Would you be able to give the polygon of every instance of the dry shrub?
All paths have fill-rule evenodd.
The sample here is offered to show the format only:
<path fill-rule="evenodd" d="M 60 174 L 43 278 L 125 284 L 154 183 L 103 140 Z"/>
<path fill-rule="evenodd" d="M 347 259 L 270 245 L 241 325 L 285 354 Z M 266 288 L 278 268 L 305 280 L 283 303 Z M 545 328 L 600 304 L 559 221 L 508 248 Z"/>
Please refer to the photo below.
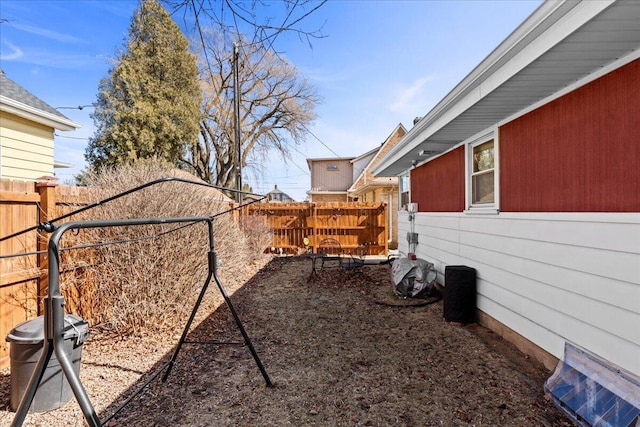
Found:
<path fill-rule="evenodd" d="M 241 226 L 245 232 L 246 240 L 246 244 L 253 248 L 259 253 L 263 254 L 271 244 L 273 239 L 273 232 L 270 228 L 264 216 L 253 215 L 249 215 L 245 209 L 241 219 Z"/>
<path fill-rule="evenodd" d="M 190 311 L 207 275 L 208 269 L 209 236 L 207 222 L 190 223 L 169 223 L 135 226 L 101 227 L 65 233 L 63 240 L 65 247 L 92 244 L 97 245 L 89 248 L 63 251 L 64 270 L 73 273 L 64 275 L 65 293 L 70 296 L 81 283 L 81 303 L 77 304 L 81 317 L 121 333 L 131 334 L 172 328 L 182 323 Z M 76 219 L 100 220 L 152 218 L 214 217 L 214 249 L 225 276 L 231 277 L 259 255 L 262 248 L 254 246 L 264 230 L 253 231 L 248 227 L 241 228 L 230 210 L 231 200 L 215 189 L 181 182 L 166 182 L 149 187 L 89 210 Z M 124 166 L 87 176 L 90 200 L 95 202 L 157 179 L 172 176 L 196 180 L 166 165 L 150 162 L 140 162 L 133 166 Z"/>

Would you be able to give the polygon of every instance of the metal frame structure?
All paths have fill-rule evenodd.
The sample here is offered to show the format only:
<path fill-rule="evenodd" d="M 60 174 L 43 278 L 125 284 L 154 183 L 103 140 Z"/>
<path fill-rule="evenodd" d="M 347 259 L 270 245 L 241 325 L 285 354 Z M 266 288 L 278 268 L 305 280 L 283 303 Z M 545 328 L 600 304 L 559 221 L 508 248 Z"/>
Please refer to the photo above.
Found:
<path fill-rule="evenodd" d="M 73 369 L 72 361 L 64 351 L 63 343 L 64 317 L 64 298 L 60 291 L 60 250 L 59 243 L 65 231 L 82 229 L 181 223 L 186 226 L 206 222 L 208 226 L 209 245 L 208 258 L 208 274 L 170 361 L 164 365 L 145 382 L 114 411 L 104 422 L 108 422 L 164 370 L 162 381 L 166 381 L 186 340 L 187 335 L 212 279 L 216 282 L 217 286 L 229 308 L 244 339 L 244 343 L 249 349 L 268 387 L 273 385 L 224 287 L 217 274 L 217 262 L 214 241 L 213 222 L 216 217 L 252 203 L 263 200 L 265 195 L 259 199 L 211 216 L 102 220 L 70 221 L 57 226 L 55 222 L 96 207 L 154 185 L 169 182 L 178 182 L 223 190 L 236 191 L 201 182 L 174 177 L 168 177 L 151 181 L 38 225 L 0 238 L 3 241 L 35 229 L 51 234 L 48 245 L 48 263 L 49 286 L 48 296 L 44 300 L 44 340 L 42 353 L 30 378 L 11 425 L 15 427 L 22 426 L 49 362 L 54 352 L 87 422 L 90 427 L 99 427 L 103 425 L 96 412 L 78 376 Z M 238 191 L 239 193 L 252 194 L 248 192 Z"/>
<path fill-rule="evenodd" d="M 78 376 L 73 369 L 72 362 L 63 347 L 64 313 L 64 298 L 60 291 L 60 272 L 59 243 L 65 231 L 82 229 L 162 224 L 207 222 L 208 227 L 209 241 L 208 264 L 208 274 L 170 361 L 166 364 L 145 384 L 119 407 L 109 419 L 119 412 L 136 395 L 161 372 L 166 369 L 162 382 L 166 381 L 184 343 L 195 316 L 212 279 L 214 279 L 233 316 L 236 323 L 268 387 L 273 385 L 224 287 L 217 274 L 217 263 L 214 242 L 213 217 L 184 217 L 182 218 L 158 218 L 136 219 L 71 221 L 58 226 L 48 223 L 47 231 L 51 232 L 48 248 L 49 264 L 48 268 L 49 278 L 49 292 L 44 301 L 44 339 L 43 350 L 16 411 L 11 427 L 17 427 L 22 425 L 33 400 L 48 363 L 54 353 L 71 388 L 89 426 L 98 427 L 102 425 Z"/>

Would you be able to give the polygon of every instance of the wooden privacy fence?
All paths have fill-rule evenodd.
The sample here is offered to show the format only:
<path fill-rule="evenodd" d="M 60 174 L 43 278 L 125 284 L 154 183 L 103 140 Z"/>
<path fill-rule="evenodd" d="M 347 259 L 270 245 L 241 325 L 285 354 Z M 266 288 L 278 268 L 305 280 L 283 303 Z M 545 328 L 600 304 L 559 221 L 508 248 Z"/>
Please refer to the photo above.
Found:
<path fill-rule="evenodd" d="M 316 253 L 322 241 L 329 238 L 337 240 L 347 252 L 360 246 L 366 246 L 368 255 L 388 255 L 387 207 L 385 203 L 377 202 L 320 202 L 318 203 L 256 203 L 243 208 L 243 215 L 254 220 L 258 219 L 269 226 L 273 234 L 273 239 L 267 251 L 284 254 L 295 254 L 309 251 Z"/>
<path fill-rule="evenodd" d="M 293 254 L 317 251 L 322 240 L 329 238 L 337 240 L 346 251 L 362 246 L 367 246 L 367 253 L 374 255 L 388 255 L 387 209 L 384 203 L 357 203 L 296 203 L 292 204 L 272 203 L 267 204 L 257 203 L 244 207 L 236 217 L 247 225 L 253 220 L 269 226 L 273 236 L 269 251 L 274 253 Z M 42 302 L 48 291 L 47 256 L 48 234 L 41 235 L 35 229 L 0 242 L 0 330 L 0 367 L 8 366 L 9 362 L 9 349 L 5 339 L 10 330 L 18 324 L 42 314 Z M 58 185 L 53 182 L 31 182 L 0 180 L 0 237 L 8 236 L 60 216 L 84 206 L 88 201 L 87 188 L 81 187 Z M 91 270 L 84 267 L 93 265 L 94 259 L 83 259 L 71 270 L 62 271 L 67 279 L 74 278 L 78 280 L 65 280 L 63 291 L 67 311 L 86 317 L 91 314 L 91 300 L 85 297 L 92 294 L 91 287 L 96 285 Z M 82 252 L 84 258 L 92 258 L 91 250 Z"/>
<path fill-rule="evenodd" d="M 4 256 L 15 254 L 30 254 L 0 259 L 0 368 L 9 364 L 8 344 L 4 340 L 9 331 L 19 323 L 30 319 L 42 313 L 42 299 L 48 292 L 47 253 L 35 254 L 48 248 L 48 235 L 40 235 L 35 229 L 28 232 L 4 241 L 0 242 L 0 254 Z M 83 188 L 56 184 L 52 182 L 31 182 L 0 180 L 0 238 L 33 227 L 39 223 L 60 216 L 82 204 Z M 69 310 L 73 311 L 79 298 L 68 298 Z"/>

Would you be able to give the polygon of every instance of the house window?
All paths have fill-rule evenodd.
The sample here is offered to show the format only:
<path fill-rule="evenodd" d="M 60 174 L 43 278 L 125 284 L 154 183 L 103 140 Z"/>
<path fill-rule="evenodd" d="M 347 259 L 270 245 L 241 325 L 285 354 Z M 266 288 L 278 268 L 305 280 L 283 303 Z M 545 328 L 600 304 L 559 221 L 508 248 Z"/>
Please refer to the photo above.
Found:
<path fill-rule="evenodd" d="M 338 171 L 338 166 L 336 165 L 328 165 L 327 168 L 328 171 Z"/>
<path fill-rule="evenodd" d="M 409 177 L 408 173 L 405 175 L 401 176 L 399 181 L 400 191 L 399 190 L 400 196 L 400 205 L 401 209 L 406 209 L 406 207 L 410 201 L 409 194 L 410 184 Z"/>
<path fill-rule="evenodd" d="M 472 204 L 494 204 L 494 141 L 490 140 L 479 145 L 474 146 L 472 158 L 473 162 L 473 168 L 471 176 L 472 184 Z"/>
<path fill-rule="evenodd" d="M 471 211 L 477 210 L 482 211 L 487 209 L 496 210 L 498 206 L 498 198 L 497 141 L 493 136 L 493 132 L 467 145 L 468 160 L 467 165 L 468 176 L 467 187 L 467 205 Z"/>

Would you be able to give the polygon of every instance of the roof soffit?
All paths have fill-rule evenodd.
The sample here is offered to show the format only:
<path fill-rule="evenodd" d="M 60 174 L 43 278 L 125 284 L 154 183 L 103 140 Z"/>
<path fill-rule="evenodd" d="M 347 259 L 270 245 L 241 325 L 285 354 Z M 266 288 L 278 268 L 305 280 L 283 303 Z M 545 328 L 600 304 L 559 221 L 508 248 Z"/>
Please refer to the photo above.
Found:
<path fill-rule="evenodd" d="M 473 135 L 558 91 L 633 50 L 640 48 L 640 30 L 637 26 L 637 21 L 640 17 L 640 3 L 619 2 L 613 7 L 611 2 L 546 2 L 499 47 L 416 125 L 394 149 L 373 170 L 374 174 L 385 176 L 398 175 L 410 168 L 412 159 L 419 159 L 418 151 L 426 150 L 432 155 L 437 155 L 453 147 Z M 594 38 L 601 41 L 602 46 L 593 47 Z"/>
<path fill-rule="evenodd" d="M 375 150 L 375 154 L 356 179 L 348 191 L 354 191 L 364 185 L 366 186 L 368 181 L 374 180 L 378 179 L 373 175 L 372 170 L 380 161 L 383 157 L 382 153 L 387 146 L 394 147 L 398 144 L 407 133 L 406 128 L 400 122 L 383 143 Z M 402 134 L 392 142 L 391 142 L 394 136 Z"/>

